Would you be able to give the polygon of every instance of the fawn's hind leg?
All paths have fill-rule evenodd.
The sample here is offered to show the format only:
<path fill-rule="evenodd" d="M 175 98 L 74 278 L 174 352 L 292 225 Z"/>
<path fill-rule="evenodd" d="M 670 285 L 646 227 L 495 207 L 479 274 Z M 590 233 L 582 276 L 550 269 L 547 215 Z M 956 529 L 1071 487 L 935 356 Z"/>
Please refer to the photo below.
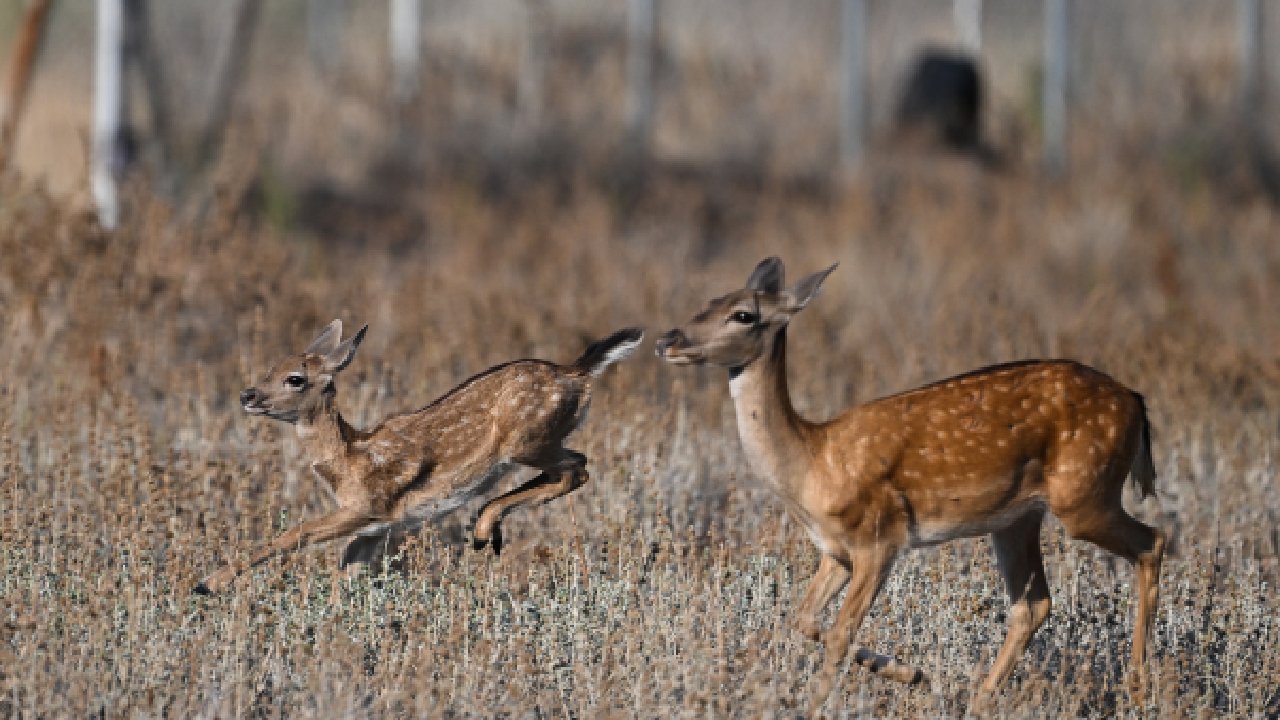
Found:
<path fill-rule="evenodd" d="M 416 525 L 406 527 L 392 527 L 379 534 L 369 535 L 357 535 L 345 548 L 339 565 L 340 569 L 354 565 L 367 565 L 381 562 L 398 554 L 412 532 L 417 530 Z"/>
<path fill-rule="evenodd" d="M 491 543 L 495 554 L 499 554 L 502 546 L 500 522 L 510 512 L 521 506 L 544 503 L 571 492 L 584 484 L 590 478 L 586 469 L 587 456 L 575 451 L 562 448 L 546 460 L 541 458 L 525 463 L 544 470 L 539 475 L 517 488 L 487 502 L 481 509 L 474 524 L 473 547 L 480 549 Z"/>

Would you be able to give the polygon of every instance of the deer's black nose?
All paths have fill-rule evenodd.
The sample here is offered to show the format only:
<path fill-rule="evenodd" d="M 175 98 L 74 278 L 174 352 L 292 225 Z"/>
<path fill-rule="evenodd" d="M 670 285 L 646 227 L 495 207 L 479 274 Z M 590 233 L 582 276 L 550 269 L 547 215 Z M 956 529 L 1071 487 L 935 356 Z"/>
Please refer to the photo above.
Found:
<path fill-rule="evenodd" d="M 262 395 L 256 388 L 247 388 L 240 393 L 240 402 L 242 406 L 254 404 L 261 399 Z"/>
<path fill-rule="evenodd" d="M 685 338 L 684 334 L 678 329 L 672 329 L 658 338 L 655 344 L 655 348 L 656 354 L 660 357 L 664 356 L 667 350 L 680 343 L 684 342 Z"/>

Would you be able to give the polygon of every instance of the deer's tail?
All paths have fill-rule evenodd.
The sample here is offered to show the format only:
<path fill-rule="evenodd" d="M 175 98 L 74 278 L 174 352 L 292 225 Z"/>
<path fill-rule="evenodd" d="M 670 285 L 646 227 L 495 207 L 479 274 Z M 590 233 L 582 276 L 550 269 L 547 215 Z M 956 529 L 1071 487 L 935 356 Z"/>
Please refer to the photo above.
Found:
<path fill-rule="evenodd" d="M 1151 446 L 1151 430 L 1144 398 L 1139 393 L 1134 393 L 1139 405 L 1140 440 L 1137 452 L 1130 470 L 1131 479 L 1144 498 L 1155 494 L 1155 485 L 1156 473 L 1152 457 Z"/>
<path fill-rule="evenodd" d="M 635 351 L 643 338 L 643 330 L 639 328 L 627 328 L 618 331 L 603 339 L 590 344 L 583 353 L 572 365 L 575 369 L 593 376 L 599 376 L 611 365 L 627 358 Z"/>

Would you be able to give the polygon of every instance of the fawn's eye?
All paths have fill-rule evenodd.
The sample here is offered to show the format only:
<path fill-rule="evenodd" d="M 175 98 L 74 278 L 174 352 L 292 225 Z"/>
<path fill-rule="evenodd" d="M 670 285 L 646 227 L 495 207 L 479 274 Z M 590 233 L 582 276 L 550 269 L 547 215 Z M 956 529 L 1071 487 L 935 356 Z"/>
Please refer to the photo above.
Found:
<path fill-rule="evenodd" d="M 306 386 L 306 377 L 299 373 L 291 373 L 284 378 L 284 384 L 291 389 L 299 390 Z"/>
<path fill-rule="evenodd" d="M 738 323 L 750 325 L 756 323 L 759 318 L 758 314 L 746 311 L 736 311 L 730 315 L 730 320 Z"/>

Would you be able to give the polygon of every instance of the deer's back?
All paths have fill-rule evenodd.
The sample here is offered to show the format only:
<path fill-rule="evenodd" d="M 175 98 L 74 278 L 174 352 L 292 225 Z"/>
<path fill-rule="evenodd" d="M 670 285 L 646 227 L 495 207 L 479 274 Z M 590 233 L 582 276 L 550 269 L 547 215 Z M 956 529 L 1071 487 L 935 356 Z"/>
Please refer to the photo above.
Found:
<path fill-rule="evenodd" d="M 437 465 L 446 466 L 473 458 L 484 464 L 490 455 L 517 460 L 546 443 L 557 443 L 575 427 L 589 397 L 588 377 L 561 365 L 539 360 L 519 360 L 497 366 L 470 378 L 421 410 L 387 419 L 374 433 L 375 437 L 389 434 L 406 438 L 431 451 Z"/>
<path fill-rule="evenodd" d="M 1141 404 L 1135 393 L 1102 373 L 1073 361 L 1032 361 L 990 367 L 861 405 L 823 427 L 844 474 L 852 473 L 907 505 L 922 524 L 934 519 L 945 524 L 963 521 L 964 516 L 990 517 L 1001 512 L 1020 513 L 1028 502 L 1047 502 L 1046 478 L 1063 477 L 1080 487 L 1098 478 L 1133 439 Z"/>

